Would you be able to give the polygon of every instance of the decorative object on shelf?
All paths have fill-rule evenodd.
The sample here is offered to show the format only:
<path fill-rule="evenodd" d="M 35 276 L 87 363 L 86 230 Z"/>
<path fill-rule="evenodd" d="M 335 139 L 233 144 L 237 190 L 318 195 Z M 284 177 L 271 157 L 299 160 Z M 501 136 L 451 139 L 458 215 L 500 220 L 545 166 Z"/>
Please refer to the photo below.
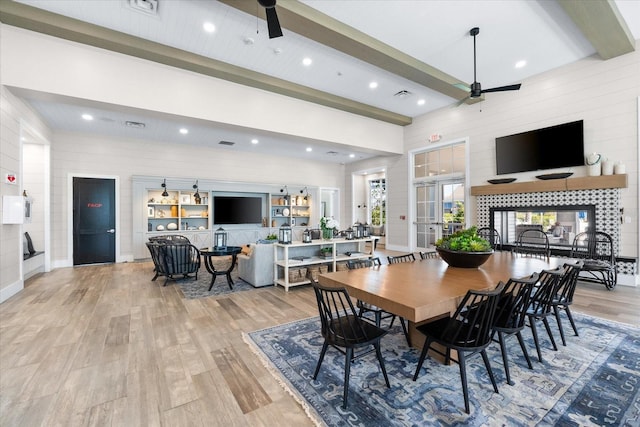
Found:
<path fill-rule="evenodd" d="M 147 208 L 148 210 L 148 217 L 151 218 L 155 217 L 155 208 L 152 206 L 151 206 Z"/>
<path fill-rule="evenodd" d="M 167 224 L 166 230 L 177 230 L 178 228 L 177 223 L 173 223 L 174 222 Z"/>
<path fill-rule="evenodd" d="M 333 248 L 332 246 L 328 246 L 326 247 L 321 247 L 320 250 L 320 255 L 325 258 L 332 258 L 333 256 Z"/>
<path fill-rule="evenodd" d="M 195 200 L 195 204 L 201 204 L 201 198 L 199 194 L 198 184 L 198 180 L 195 181 L 197 182 L 193 185 L 193 189 L 195 189 L 194 200 Z"/>
<path fill-rule="evenodd" d="M 309 229 L 305 229 L 302 234 L 302 242 L 305 243 L 312 243 L 311 232 Z"/>
<path fill-rule="evenodd" d="M 201 225 L 201 226 L 198 227 L 198 230 L 206 230 L 206 227 Z"/>
<path fill-rule="evenodd" d="M 588 167 L 588 176 L 601 176 L 601 164 L 602 156 L 599 154 L 594 152 L 586 157 L 585 163 Z"/>
<path fill-rule="evenodd" d="M 614 174 L 617 175 L 621 175 L 626 173 L 626 169 L 625 164 L 619 161 L 617 161 L 614 166 Z"/>
<path fill-rule="evenodd" d="M 221 227 L 219 227 L 214 233 L 214 245 L 215 249 L 226 249 L 227 245 L 227 241 L 228 233 Z"/>
<path fill-rule="evenodd" d="M 613 161 L 608 159 L 609 158 L 603 158 L 601 162 L 601 174 L 604 175 L 613 175 L 614 166 L 614 162 Z"/>
<path fill-rule="evenodd" d="M 149 221 L 148 226 L 148 231 L 151 232 L 152 230 L 152 225 Z"/>
<path fill-rule="evenodd" d="M 329 240 L 333 238 L 336 229 L 340 227 L 338 221 L 333 218 L 322 217 L 320 221 L 320 226 L 322 233 L 322 239 Z"/>
<path fill-rule="evenodd" d="M 369 225 L 365 222 L 364 226 L 363 224 L 363 228 L 362 237 L 365 238 L 366 238 L 370 236 L 370 231 L 371 229 Z"/>
<path fill-rule="evenodd" d="M 272 227 L 276 227 L 277 225 L 277 223 L 275 219 L 272 219 L 271 224 Z"/>
<path fill-rule="evenodd" d="M 282 211 L 282 215 L 288 217 L 290 213 L 290 210 L 288 208 L 284 208 Z"/>
<path fill-rule="evenodd" d="M 493 253 L 490 242 L 477 234 L 477 227 L 473 226 L 467 229 L 460 230 L 435 242 L 436 250 L 444 261 L 451 267 L 470 268 L 476 268 L 482 265 Z"/>
<path fill-rule="evenodd" d="M 170 207 L 170 211 L 171 217 L 178 217 L 178 207 L 177 205 L 173 205 Z"/>
<path fill-rule="evenodd" d="M 360 223 L 358 222 L 354 224 L 352 230 L 353 228 L 354 234 L 354 238 L 358 239 L 362 238 L 362 236 L 363 228 L 362 228 Z"/>
<path fill-rule="evenodd" d="M 278 239 L 279 243 L 284 244 L 290 244 L 292 241 L 292 231 L 291 227 L 287 222 L 280 227 L 279 231 L 279 235 Z"/>
<path fill-rule="evenodd" d="M 164 197 L 168 197 L 169 195 L 166 188 L 166 179 L 164 179 L 162 184 L 161 185 L 162 189 L 163 187 L 163 191 L 161 195 Z"/>
<path fill-rule="evenodd" d="M 156 209 L 156 217 L 159 218 L 164 218 L 165 216 L 166 215 L 164 210 L 162 209 Z"/>
<path fill-rule="evenodd" d="M 573 172 L 566 172 L 562 173 L 553 173 L 540 175 L 536 176 L 537 179 L 544 180 L 562 179 L 567 178 L 573 175 Z"/>
<path fill-rule="evenodd" d="M 156 226 L 156 230 L 159 231 L 164 231 L 165 229 L 164 225 L 160 224 Z"/>
<path fill-rule="evenodd" d="M 350 226 L 345 232 L 345 239 L 348 240 L 353 240 L 354 238 L 354 231 Z"/>
<path fill-rule="evenodd" d="M 180 199 L 180 203 L 183 204 L 191 204 L 191 195 L 187 194 L 182 194 Z"/>
<path fill-rule="evenodd" d="M 491 184 L 503 184 L 510 183 L 516 181 L 517 178 L 501 178 L 499 179 L 491 179 L 486 181 L 490 183 Z"/>
<path fill-rule="evenodd" d="M 201 212 L 200 216 L 204 218 L 208 217 L 208 210 L 204 209 Z"/>

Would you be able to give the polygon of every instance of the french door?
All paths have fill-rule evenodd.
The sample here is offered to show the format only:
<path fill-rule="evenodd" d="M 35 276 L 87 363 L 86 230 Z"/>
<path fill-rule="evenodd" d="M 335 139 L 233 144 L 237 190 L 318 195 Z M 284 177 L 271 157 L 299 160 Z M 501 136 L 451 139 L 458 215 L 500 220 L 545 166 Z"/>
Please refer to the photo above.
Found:
<path fill-rule="evenodd" d="M 437 240 L 464 227 L 465 223 L 464 215 L 465 207 L 465 193 L 464 178 L 415 184 L 416 213 L 415 218 L 415 238 L 417 250 L 425 250 L 432 249 Z"/>

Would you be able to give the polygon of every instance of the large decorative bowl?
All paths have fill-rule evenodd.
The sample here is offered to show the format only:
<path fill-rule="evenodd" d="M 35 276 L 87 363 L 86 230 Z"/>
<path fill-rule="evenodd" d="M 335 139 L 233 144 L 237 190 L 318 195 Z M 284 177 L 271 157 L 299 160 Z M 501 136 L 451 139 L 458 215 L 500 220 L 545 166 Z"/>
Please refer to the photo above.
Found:
<path fill-rule="evenodd" d="M 436 250 L 442 259 L 451 267 L 468 268 L 477 268 L 486 262 L 493 253 L 493 250 L 484 252 L 474 252 L 454 251 L 440 248 L 436 248 Z"/>

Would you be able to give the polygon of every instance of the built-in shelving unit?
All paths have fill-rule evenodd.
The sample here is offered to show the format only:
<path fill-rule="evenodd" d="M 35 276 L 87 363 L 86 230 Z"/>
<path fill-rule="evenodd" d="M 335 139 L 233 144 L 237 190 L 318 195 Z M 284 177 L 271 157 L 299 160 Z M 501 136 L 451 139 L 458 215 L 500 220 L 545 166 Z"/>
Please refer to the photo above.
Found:
<path fill-rule="evenodd" d="M 471 196 L 487 195 L 525 193 L 558 191 L 581 190 L 615 188 L 627 188 L 627 174 L 620 174 L 618 175 L 611 175 L 582 177 L 522 182 L 516 182 L 504 184 L 483 185 L 479 186 L 472 186 L 470 192 Z"/>
<path fill-rule="evenodd" d="M 321 240 L 314 240 L 310 243 L 304 243 L 297 241 L 287 244 L 274 243 L 274 283 L 284 287 L 286 292 L 290 287 L 311 283 L 305 274 L 299 279 L 291 280 L 292 276 L 290 272 L 314 266 L 325 266 L 327 271 L 336 271 L 338 264 L 349 260 L 365 258 L 370 258 L 372 254 L 373 242 L 377 237 L 373 236 L 368 238 L 349 240 L 343 239 Z M 321 248 L 331 248 L 331 255 L 323 256 L 320 251 Z"/>
<path fill-rule="evenodd" d="M 167 196 L 162 196 L 163 189 L 157 190 L 156 189 L 147 191 L 147 208 L 148 232 L 183 231 L 207 230 L 210 229 L 209 217 L 210 217 L 210 208 L 208 192 L 199 192 L 200 197 L 196 198 L 194 191 L 169 191 Z"/>
<path fill-rule="evenodd" d="M 278 228 L 286 223 L 292 226 L 298 226 L 309 227 L 311 218 L 311 197 L 301 195 L 297 196 L 293 195 L 271 194 L 270 219 L 270 226 Z"/>

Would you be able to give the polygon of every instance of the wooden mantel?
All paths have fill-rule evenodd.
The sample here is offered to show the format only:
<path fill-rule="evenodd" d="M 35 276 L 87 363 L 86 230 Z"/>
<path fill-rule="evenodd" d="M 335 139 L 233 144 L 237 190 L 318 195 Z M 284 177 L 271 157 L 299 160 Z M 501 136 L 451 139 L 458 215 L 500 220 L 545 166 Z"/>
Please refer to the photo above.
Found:
<path fill-rule="evenodd" d="M 523 182 L 516 182 L 505 184 L 493 184 L 477 186 L 472 186 L 470 194 L 473 196 L 524 193 L 560 191 L 598 189 L 617 188 L 627 188 L 627 174 L 621 174 L 619 175 L 591 176 L 550 180 L 542 180 Z"/>

